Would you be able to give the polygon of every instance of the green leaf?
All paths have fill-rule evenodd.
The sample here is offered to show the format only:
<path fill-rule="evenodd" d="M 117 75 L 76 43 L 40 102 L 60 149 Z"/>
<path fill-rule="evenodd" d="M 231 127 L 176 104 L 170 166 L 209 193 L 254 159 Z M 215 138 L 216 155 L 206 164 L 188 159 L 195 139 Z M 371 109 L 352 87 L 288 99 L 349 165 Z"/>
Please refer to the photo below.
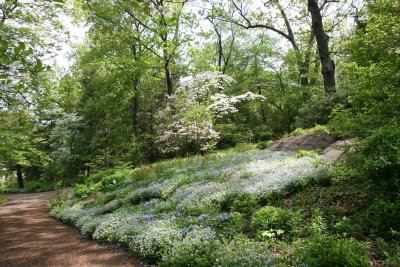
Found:
<path fill-rule="evenodd" d="M 9 47 L 9 43 L 5 40 L 1 40 L 0 50 L 1 52 L 5 52 L 8 48 Z"/>
<path fill-rule="evenodd" d="M 26 44 L 23 42 L 19 42 L 19 45 L 14 49 L 14 53 L 17 55 L 18 55 L 22 52 L 20 51 L 24 51 L 26 47 Z"/>

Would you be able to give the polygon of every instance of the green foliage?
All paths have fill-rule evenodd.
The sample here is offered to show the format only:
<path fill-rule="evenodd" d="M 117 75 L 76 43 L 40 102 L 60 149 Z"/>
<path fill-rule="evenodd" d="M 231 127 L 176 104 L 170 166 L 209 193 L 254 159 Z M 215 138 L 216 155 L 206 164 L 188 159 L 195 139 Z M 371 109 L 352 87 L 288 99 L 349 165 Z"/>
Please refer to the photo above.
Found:
<path fill-rule="evenodd" d="M 30 180 L 25 182 L 24 192 L 42 192 L 51 191 L 55 189 L 55 186 L 56 182 L 51 180 Z"/>
<path fill-rule="evenodd" d="M 17 164 L 23 167 L 33 166 L 42 167 L 48 163 L 49 157 L 45 152 L 40 149 L 39 143 L 43 141 L 42 137 L 36 133 L 38 129 L 33 120 L 30 118 L 28 113 L 24 112 L 8 112 L 0 110 L 0 134 L 2 141 L 0 148 L 0 162 L 6 163 L 10 170 L 14 170 Z"/>
<path fill-rule="evenodd" d="M 299 227 L 302 219 L 300 211 L 293 212 L 289 209 L 269 206 L 267 206 L 257 211 L 253 216 L 251 224 L 251 228 L 255 236 L 259 239 L 263 240 L 267 240 L 273 238 L 278 238 L 287 237 L 292 234 L 296 227 Z"/>
<path fill-rule="evenodd" d="M 234 193 L 230 193 L 225 196 L 221 203 L 221 210 L 226 211 L 238 212 L 248 216 L 249 215 L 250 215 L 254 212 L 257 207 L 257 202 L 253 195 L 251 193 L 241 192 L 232 192 Z"/>
<path fill-rule="evenodd" d="M 270 146 L 273 142 L 272 140 L 267 142 L 262 142 L 258 143 L 256 147 L 261 150 L 265 149 Z"/>
<path fill-rule="evenodd" d="M 239 125 L 235 124 L 231 123 L 233 124 L 216 124 L 215 126 L 216 132 L 217 130 L 220 134 L 220 139 L 217 145 L 218 148 L 223 149 L 227 148 L 234 147 L 238 144 L 252 142 L 250 141 L 254 140 L 254 136 L 252 132 L 247 126 L 248 125 Z"/>
<path fill-rule="evenodd" d="M 129 179 L 129 178 L 132 174 L 132 170 L 130 169 L 121 169 L 114 172 L 116 173 L 113 174 L 104 176 L 100 181 L 100 186 L 99 190 L 104 193 L 113 191 L 116 188 L 121 185 L 121 184 L 125 179 Z"/>
<path fill-rule="evenodd" d="M 309 177 L 296 181 L 292 182 L 285 187 L 283 191 L 285 195 L 289 196 L 305 190 L 314 186 L 326 187 L 327 186 L 331 185 L 332 179 L 331 173 L 326 170 L 323 170 L 313 176 Z"/>
<path fill-rule="evenodd" d="M 199 230 L 199 232 L 195 234 L 188 234 L 181 242 L 177 242 L 173 244 L 166 255 L 162 257 L 162 262 L 161 266 L 175 266 L 179 267 L 188 266 L 200 266 L 204 267 L 213 266 L 214 260 L 215 262 L 214 254 L 218 249 L 221 245 L 220 241 L 211 235 L 209 234 L 207 230 Z"/>
<path fill-rule="evenodd" d="M 291 131 L 290 136 L 297 136 L 306 134 L 319 133 L 330 133 L 329 128 L 325 125 L 323 125 L 315 124 L 314 127 L 306 129 L 298 128 L 296 128 L 292 133 Z"/>
<path fill-rule="evenodd" d="M 400 230 L 400 200 L 391 201 L 380 199 L 376 199 L 368 208 L 357 215 L 356 219 L 361 227 L 363 232 L 367 234 L 386 238 L 391 239 L 398 239 L 399 237 L 394 234 Z"/>
<path fill-rule="evenodd" d="M 316 92 L 306 101 L 304 103 L 299 109 L 299 113 L 296 118 L 296 124 L 295 122 L 296 127 L 303 128 L 310 128 L 316 125 L 323 125 L 327 124 L 330 118 L 331 113 L 334 107 L 335 101 L 331 95 L 327 95 L 323 92 Z"/>
<path fill-rule="evenodd" d="M 345 49 L 349 52 L 349 56 L 343 66 L 344 70 L 343 75 L 348 82 L 343 84 L 345 88 L 349 92 L 348 103 L 337 108 L 335 115 L 330 124 L 336 133 L 342 136 L 356 136 L 364 138 L 374 133 L 378 128 L 392 126 L 397 128 L 400 123 L 398 114 L 400 99 L 399 83 L 400 79 L 399 72 L 400 59 L 397 38 L 398 26 L 400 23 L 400 6 L 398 1 L 380 0 L 368 3 L 365 20 L 353 38 L 346 42 Z"/>
<path fill-rule="evenodd" d="M 310 150 L 300 150 L 296 152 L 296 157 L 298 158 L 305 157 L 318 158 L 319 154 L 317 152 Z"/>
<path fill-rule="evenodd" d="M 385 263 L 389 266 L 399 266 L 400 264 L 400 247 L 398 242 L 395 242 L 389 243 L 378 237 L 377 241 L 379 248 L 382 252 L 385 258 Z"/>
<path fill-rule="evenodd" d="M 76 184 L 78 185 L 75 185 L 73 193 L 75 197 L 80 198 L 85 198 L 89 196 L 94 192 L 94 188 L 93 185 L 80 184 Z"/>
<path fill-rule="evenodd" d="M 366 246 L 352 238 L 346 238 L 338 239 L 333 236 L 317 235 L 309 240 L 305 241 L 303 245 L 298 247 L 295 252 L 294 256 L 297 262 L 311 266 L 319 267 L 332 266 L 341 266 L 362 267 L 371 266 L 366 251 Z"/>
<path fill-rule="evenodd" d="M 365 174 L 370 178 L 379 182 L 379 181 L 389 186 L 400 186 L 400 175 L 399 171 L 400 165 L 400 128 L 396 127 L 385 127 L 378 130 L 370 136 L 360 143 L 360 148 L 359 152 L 362 156 L 363 161 L 362 168 Z"/>
<path fill-rule="evenodd" d="M 41 192 L 45 192 L 55 190 L 57 183 L 57 181 L 45 179 L 35 179 L 25 180 L 24 182 L 24 186 L 23 190 L 20 190 L 17 182 L 16 177 L 12 177 L 12 179 L 3 183 L 0 184 L 0 192 L 11 192 L 15 193 L 18 192 L 28 193 Z"/>
<path fill-rule="evenodd" d="M 311 236 L 315 237 L 316 236 L 320 236 L 326 234 L 327 228 L 326 220 L 323 216 L 322 212 L 317 208 L 312 210 L 312 217 L 310 222 L 308 225 L 309 231 L 311 235 Z"/>

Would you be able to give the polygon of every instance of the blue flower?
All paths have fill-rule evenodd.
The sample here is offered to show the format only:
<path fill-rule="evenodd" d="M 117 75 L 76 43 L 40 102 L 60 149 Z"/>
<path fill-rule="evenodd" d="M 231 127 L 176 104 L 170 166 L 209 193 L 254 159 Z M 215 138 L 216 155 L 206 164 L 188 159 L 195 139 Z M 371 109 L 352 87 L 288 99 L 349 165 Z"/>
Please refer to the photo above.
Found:
<path fill-rule="evenodd" d="M 199 215 L 196 219 L 196 221 L 200 221 L 209 217 L 207 214 L 203 214 Z"/>

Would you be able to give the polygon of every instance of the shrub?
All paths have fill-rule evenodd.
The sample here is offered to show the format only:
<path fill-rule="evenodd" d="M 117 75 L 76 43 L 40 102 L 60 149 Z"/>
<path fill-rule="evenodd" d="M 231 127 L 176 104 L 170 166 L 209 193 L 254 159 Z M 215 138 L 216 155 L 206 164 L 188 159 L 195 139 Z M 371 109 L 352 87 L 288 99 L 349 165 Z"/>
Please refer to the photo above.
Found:
<path fill-rule="evenodd" d="M 295 157 L 298 158 L 305 157 L 318 158 L 318 156 L 319 156 L 317 152 L 310 150 L 300 150 L 296 152 Z"/>
<path fill-rule="evenodd" d="M 351 238 L 338 239 L 333 236 L 318 235 L 304 243 L 304 245 L 297 247 L 294 253 L 294 258 L 298 263 L 309 266 L 316 267 L 339 266 L 358 267 L 371 266 L 366 253 L 366 247 L 355 239 Z"/>
<path fill-rule="evenodd" d="M 399 186 L 400 174 L 399 170 L 400 168 L 400 127 L 386 127 L 378 130 L 372 135 L 361 142 L 360 147 L 361 148 L 360 152 L 363 156 L 363 160 L 361 162 L 364 172 L 368 177 L 385 186 L 389 187 L 393 190 L 393 186 Z"/>
<path fill-rule="evenodd" d="M 77 198 L 85 198 L 92 194 L 94 191 L 94 186 L 92 185 L 80 184 L 76 184 L 74 188 L 73 195 Z"/>
<path fill-rule="evenodd" d="M 94 184 L 99 182 L 105 177 L 110 176 L 115 173 L 115 169 L 105 169 L 107 170 L 102 170 L 92 174 L 88 177 L 85 179 L 87 184 Z"/>
<path fill-rule="evenodd" d="M 266 142 L 261 142 L 257 144 L 256 148 L 260 150 L 263 150 L 270 146 L 273 142 L 274 141 L 268 141 Z"/>
<path fill-rule="evenodd" d="M 381 199 L 377 200 L 364 211 L 357 216 L 357 220 L 359 221 L 359 225 L 361 225 L 366 233 L 367 233 L 389 238 L 393 237 L 393 231 L 400 231 L 400 200 L 392 202 Z"/>
<path fill-rule="evenodd" d="M 322 125 L 316 124 L 314 127 L 306 129 L 299 128 L 295 129 L 291 134 L 290 132 L 290 136 L 297 136 L 306 134 L 319 133 L 330 133 L 328 127 L 324 125 Z"/>
<path fill-rule="evenodd" d="M 113 190 L 118 186 L 119 186 L 124 179 L 126 179 L 132 175 L 132 170 L 128 169 L 117 170 L 114 174 L 107 176 L 103 177 L 100 182 L 100 191 L 105 192 L 109 192 Z"/>
<path fill-rule="evenodd" d="M 257 207 L 257 202 L 255 198 L 254 199 L 253 194 L 246 192 L 232 192 L 234 193 L 226 194 L 224 198 L 221 203 L 221 209 L 226 211 L 239 212 L 246 215 L 250 215 L 254 212 Z"/>
<path fill-rule="evenodd" d="M 339 99 L 333 99 L 329 96 L 323 93 L 319 92 L 315 92 L 299 109 L 299 113 L 296 119 L 295 125 L 298 127 L 309 128 L 316 124 L 326 124 L 328 121 L 335 103 Z"/>
<path fill-rule="evenodd" d="M 42 192 L 54 190 L 54 182 L 49 180 L 34 180 L 30 181 L 27 181 L 25 184 L 24 192 Z"/>
<path fill-rule="evenodd" d="M 251 226 L 252 230 L 256 237 L 260 239 L 271 238 L 277 237 L 284 236 L 290 233 L 300 224 L 301 218 L 300 212 L 292 212 L 288 209 L 281 208 L 269 206 L 266 206 L 255 213 L 252 219 Z"/>

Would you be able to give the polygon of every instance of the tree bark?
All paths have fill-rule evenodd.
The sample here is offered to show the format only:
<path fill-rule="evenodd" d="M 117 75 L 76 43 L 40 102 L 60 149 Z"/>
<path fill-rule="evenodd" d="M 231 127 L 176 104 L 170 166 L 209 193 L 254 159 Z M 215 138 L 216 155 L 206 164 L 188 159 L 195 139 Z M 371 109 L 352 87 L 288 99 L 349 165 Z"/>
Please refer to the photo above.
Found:
<path fill-rule="evenodd" d="M 24 184 L 22 172 L 22 166 L 18 164 L 16 167 L 17 172 L 17 176 L 19 189 L 23 189 L 24 188 Z"/>
<path fill-rule="evenodd" d="M 308 11 L 310 12 L 312 21 L 312 29 L 315 35 L 322 69 L 321 72 L 323 76 L 325 93 L 332 94 L 336 91 L 335 70 L 335 65 L 334 61 L 330 58 L 330 54 L 328 42 L 329 40 L 327 35 L 324 30 L 321 12 L 317 0 L 308 0 Z"/>
<path fill-rule="evenodd" d="M 165 71 L 165 75 L 167 87 L 167 92 L 168 96 L 169 96 L 173 95 L 174 91 L 173 85 L 173 81 L 172 74 L 170 68 L 170 63 L 168 59 L 165 59 L 164 66 Z"/>
<path fill-rule="evenodd" d="M 140 101 L 140 97 L 139 92 L 140 94 L 140 89 L 141 83 L 140 78 L 134 78 L 133 83 L 135 94 L 133 98 L 132 105 L 132 125 L 133 135 L 134 133 L 135 137 L 138 137 L 139 132 L 138 117 Z"/>

